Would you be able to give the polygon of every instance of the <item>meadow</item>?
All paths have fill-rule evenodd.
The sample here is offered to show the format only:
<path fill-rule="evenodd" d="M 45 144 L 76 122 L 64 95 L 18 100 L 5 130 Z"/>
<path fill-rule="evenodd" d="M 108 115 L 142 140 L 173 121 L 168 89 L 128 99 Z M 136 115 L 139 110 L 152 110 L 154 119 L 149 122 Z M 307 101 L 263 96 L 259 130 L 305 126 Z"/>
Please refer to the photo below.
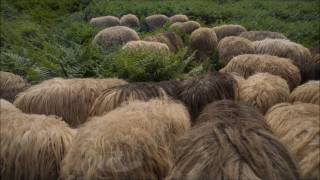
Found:
<path fill-rule="evenodd" d="M 232 23 L 241 25 L 250 30 L 269 30 L 283 33 L 291 40 L 310 48 L 319 43 L 320 23 L 319 1 L 315 0 L 269 0 L 265 1 L 255 0 L 202 0 L 198 1 L 190 0 L 179 1 L 175 0 L 158 1 L 146 0 L 125 0 L 119 1 L 113 0 L 64 0 L 57 2 L 53 0 L 1 0 L 1 59 L 0 70 L 11 72 L 22 76 L 32 83 L 36 83 L 54 77 L 64 77 L 68 78 L 75 77 L 118 77 L 127 79 L 131 81 L 156 81 L 172 79 L 182 79 L 192 74 L 197 74 L 220 68 L 215 56 L 205 62 L 198 64 L 192 63 L 190 57 L 185 57 L 185 50 L 166 58 L 171 60 L 159 64 L 159 57 L 147 56 L 140 62 L 124 66 L 128 58 L 117 51 L 117 47 L 107 51 L 92 46 L 92 39 L 101 29 L 93 27 L 88 23 L 91 18 L 104 15 L 120 16 L 130 13 L 136 14 L 142 22 L 146 16 L 154 14 L 164 14 L 168 16 L 180 13 L 185 14 L 192 20 L 200 22 L 202 26 L 213 27 L 217 25 Z M 148 33 L 144 27 L 136 30 L 141 37 L 150 34 L 165 31 L 167 27 Z M 157 74 L 153 74 L 153 69 L 160 69 Z"/>

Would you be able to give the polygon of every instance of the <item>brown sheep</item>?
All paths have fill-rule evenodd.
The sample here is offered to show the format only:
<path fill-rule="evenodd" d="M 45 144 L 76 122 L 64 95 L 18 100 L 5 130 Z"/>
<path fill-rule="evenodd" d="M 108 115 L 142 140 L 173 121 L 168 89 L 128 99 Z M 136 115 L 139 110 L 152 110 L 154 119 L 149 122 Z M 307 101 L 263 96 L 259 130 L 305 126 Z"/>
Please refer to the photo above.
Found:
<path fill-rule="evenodd" d="M 70 126 L 75 127 L 81 124 L 86 121 L 90 110 L 95 100 L 103 90 L 120 85 L 127 84 L 124 80 L 114 78 L 106 79 L 67 79 L 56 78 L 49 80 L 45 81 L 37 85 L 31 87 L 27 90 L 19 94 L 17 98 L 14 103 L 16 106 L 24 112 L 37 114 L 56 115 L 62 117 Z"/>
<path fill-rule="evenodd" d="M 129 101 L 138 100 L 147 101 L 153 98 L 162 97 L 166 97 L 167 95 L 165 91 L 160 87 L 156 85 L 147 83 L 132 83 L 124 85 L 108 89 L 101 93 L 96 99 L 92 107 L 90 114 L 92 116 L 102 115 L 118 107 L 124 103 L 126 103 Z"/>
<path fill-rule="evenodd" d="M 279 140 L 286 145 L 293 155 L 293 156 L 298 162 L 300 166 L 302 177 L 302 179 L 309 180 L 313 179 L 314 180 L 319 179 L 320 175 L 320 140 L 320 106 L 318 105 L 306 103 L 297 103 L 293 104 L 285 103 L 280 104 L 276 105 L 269 110 L 266 116 L 267 122 L 276 136 L 278 136 Z"/>
<path fill-rule="evenodd" d="M 244 55 L 240 55 L 233 58 L 224 68 L 219 71 L 222 72 L 235 72 L 242 76 L 246 78 L 256 73 L 261 72 L 266 72 L 275 75 L 279 76 L 286 80 L 291 90 L 300 84 L 301 80 L 300 70 L 294 65 L 290 59 L 282 58 L 274 56 L 266 55 L 262 55 L 246 54 Z"/>
<path fill-rule="evenodd" d="M 320 105 L 320 81 L 309 81 L 297 87 L 291 92 L 290 97 L 289 97 L 291 102 L 295 102 L 297 101 L 307 103 L 311 103 L 315 104 Z"/>
<path fill-rule="evenodd" d="M 122 45 L 130 41 L 133 41 L 140 40 L 140 39 L 136 31 L 134 31 L 134 30 L 124 26 L 116 26 L 108 28 L 107 28 L 101 31 L 94 37 L 93 44 L 97 44 L 105 48 L 109 48 L 109 47 Z"/>
<path fill-rule="evenodd" d="M 251 41 L 241 37 L 231 36 L 230 36 L 223 38 L 218 44 L 219 60 L 220 64 L 225 65 L 234 57 L 238 55 L 245 54 L 254 54 L 254 47 Z"/>
<path fill-rule="evenodd" d="M 233 101 L 224 100 L 212 103 L 207 106 L 199 117 L 199 123 L 181 137 L 175 147 L 175 157 L 174 166 L 166 180 L 181 180 L 179 179 L 194 180 L 198 179 L 204 180 L 221 179 L 256 180 L 260 179 L 295 180 L 299 180 L 299 175 L 297 166 L 287 150 L 277 139 L 271 132 L 262 115 L 254 107 L 243 104 L 239 104 Z"/>
<path fill-rule="evenodd" d="M 132 41 L 125 44 L 121 49 L 129 53 L 144 52 L 157 53 L 164 54 L 168 54 L 169 52 L 170 51 L 168 46 L 164 43 L 147 41 L 143 41 L 139 40 L 141 41 Z"/>
<path fill-rule="evenodd" d="M 114 26 L 118 26 L 120 23 L 120 21 L 118 17 L 112 16 L 100 16 L 102 17 L 97 17 L 93 18 L 90 20 L 90 24 L 96 27 L 103 28 L 105 28 Z"/>
<path fill-rule="evenodd" d="M 290 93 L 289 87 L 286 81 L 280 77 L 275 75 L 272 75 L 268 73 L 257 73 L 250 77 L 246 80 L 241 83 L 239 93 L 239 100 L 250 104 L 257 107 L 261 113 L 265 114 L 269 108 L 276 104 L 283 102 L 288 102 Z"/>
<path fill-rule="evenodd" d="M 301 45 L 284 39 L 267 39 L 260 41 L 256 41 L 253 43 L 255 47 L 255 50 L 256 54 L 267 54 L 280 57 L 291 59 L 295 65 L 299 68 L 301 73 L 302 81 L 305 81 L 308 74 L 308 69 L 312 61 L 311 58 L 311 54 L 309 50 Z"/>
<path fill-rule="evenodd" d="M 170 51 L 175 53 L 179 50 L 183 48 L 184 44 L 183 45 L 183 41 L 180 36 L 173 32 L 164 32 L 166 33 L 162 33 L 152 36 L 148 36 L 143 39 L 146 41 L 152 41 L 157 42 L 164 43 L 169 47 Z"/>
<path fill-rule="evenodd" d="M 180 14 L 176 14 L 178 15 L 171 16 L 169 19 L 170 22 L 172 23 L 181 22 L 185 22 L 189 21 L 189 19 L 186 15 Z"/>
<path fill-rule="evenodd" d="M 121 26 L 125 26 L 131 28 L 138 28 L 140 27 L 140 23 L 138 17 L 136 15 L 132 14 L 126 14 L 128 15 L 123 15 L 120 20 L 120 24 Z"/>
<path fill-rule="evenodd" d="M 20 109 L 17 108 L 10 102 L 4 99 L 0 99 L 0 120 L 2 116 L 2 115 L 6 115 L 7 113 L 14 112 L 19 112 L 21 113 Z"/>
<path fill-rule="evenodd" d="M 196 51 L 196 58 L 201 60 L 212 55 L 216 49 L 218 44 L 217 37 L 215 33 L 212 29 L 208 28 L 199 28 L 192 32 L 192 33 L 190 37 L 190 50 L 192 51 Z"/>
<path fill-rule="evenodd" d="M 271 39 L 287 39 L 287 37 L 281 33 L 277 32 L 267 31 L 245 31 L 247 32 L 242 32 L 239 36 L 247 39 L 251 41 L 258 41 L 263 40 L 268 38 Z"/>
<path fill-rule="evenodd" d="M 23 78 L 19 76 L 8 72 L 0 71 L 0 98 L 6 99 L 7 101 L 12 102 L 15 100 L 17 94 L 23 91 L 29 87 L 30 86 Z"/>
<path fill-rule="evenodd" d="M 192 121 L 195 121 L 197 117 L 204 107 L 211 102 L 223 99 L 236 99 L 238 96 L 238 86 L 236 81 L 230 74 L 215 72 L 198 76 L 193 78 L 185 81 L 182 85 L 182 89 L 180 95 L 179 93 L 178 99 L 184 103 L 188 108 Z"/>
<path fill-rule="evenodd" d="M 152 180 L 164 179 L 172 165 L 172 156 L 171 147 L 175 142 L 190 126 L 190 122 L 188 114 L 184 106 L 169 100 L 164 100 L 157 99 L 147 102 L 135 101 L 114 110 L 103 116 L 93 118 L 81 128 L 79 130 L 70 151 L 66 156 L 62 164 L 62 179 L 102 179 L 125 180 L 129 179 Z"/>
<path fill-rule="evenodd" d="M 55 180 L 59 178 L 60 164 L 70 145 L 76 132 L 72 129 L 64 122 L 59 118 L 53 116 L 37 115 L 31 115 L 18 112 L 12 112 L 10 113 L 1 113 L 0 126 L 0 157 L 1 179 L 20 180 L 22 179 L 27 180 L 43 179 L 50 180 Z"/>
<path fill-rule="evenodd" d="M 212 28 L 215 32 L 217 36 L 218 40 L 219 41 L 225 37 L 230 36 L 237 36 L 243 32 L 248 31 L 243 26 L 239 25 L 227 24 L 228 25 L 223 25 L 214 27 Z"/>
<path fill-rule="evenodd" d="M 154 83 L 157 86 L 161 87 L 167 94 L 169 96 L 172 98 L 177 100 L 179 95 L 182 90 L 182 87 L 183 81 L 174 80 L 171 80 L 167 81 L 162 81 Z"/>
<path fill-rule="evenodd" d="M 169 29 L 174 30 L 176 29 L 181 31 L 187 34 L 190 34 L 197 29 L 201 27 L 201 26 L 198 22 L 194 21 L 188 21 L 186 22 L 177 22 L 172 24 L 169 28 Z"/>
<path fill-rule="evenodd" d="M 149 29 L 153 31 L 154 30 L 158 28 L 163 27 L 169 20 L 170 19 L 166 16 L 161 14 L 155 14 L 157 15 L 152 15 L 145 18 L 145 21 L 148 26 Z"/>

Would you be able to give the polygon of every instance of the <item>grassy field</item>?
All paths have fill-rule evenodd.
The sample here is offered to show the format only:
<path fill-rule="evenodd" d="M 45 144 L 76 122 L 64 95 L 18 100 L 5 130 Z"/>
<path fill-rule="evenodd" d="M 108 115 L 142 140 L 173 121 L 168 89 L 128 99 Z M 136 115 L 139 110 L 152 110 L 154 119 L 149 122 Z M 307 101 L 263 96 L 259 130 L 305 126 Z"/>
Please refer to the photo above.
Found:
<path fill-rule="evenodd" d="M 182 1 L 176 0 L 157 1 L 153 0 L 116 0 L 112 1 L 104 0 L 63 0 L 59 1 L 51 0 L 1 0 L 1 70 L 15 73 L 23 76 L 33 83 L 54 77 L 107 77 L 116 76 L 134 81 L 164 80 L 184 77 L 194 73 L 198 73 L 220 67 L 214 62 L 214 58 L 202 64 L 190 64 L 190 59 L 184 55 L 185 50 L 171 57 L 163 57 L 163 59 L 170 59 L 170 63 L 159 63 L 158 57 L 146 56 L 130 59 L 124 55 L 118 53 L 116 49 L 107 51 L 95 48 L 91 43 L 93 37 L 100 29 L 91 27 L 87 22 L 93 17 L 104 15 L 120 16 L 129 13 L 136 14 L 141 20 L 148 15 L 161 13 L 169 16 L 179 13 L 187 14 L 190 19 L 198 21 L 204 26 L 210 27 L 222 24 L 231 23 L 243 25 L 249 30 L 266 30 L 282 32 L 291 40 L 311 48 L 320 38 L 320 0 L 268 0 L 264 1 L 258 0 L 186 0 Z M 142 28 L 138 31 L 141 37 L 149 33 Z M 157 31 L 165 31 L 166 27 Z M 134 62 L 129 65 L 126 61 Z M 156 73 L 152 72 L 157 69 Z"/>

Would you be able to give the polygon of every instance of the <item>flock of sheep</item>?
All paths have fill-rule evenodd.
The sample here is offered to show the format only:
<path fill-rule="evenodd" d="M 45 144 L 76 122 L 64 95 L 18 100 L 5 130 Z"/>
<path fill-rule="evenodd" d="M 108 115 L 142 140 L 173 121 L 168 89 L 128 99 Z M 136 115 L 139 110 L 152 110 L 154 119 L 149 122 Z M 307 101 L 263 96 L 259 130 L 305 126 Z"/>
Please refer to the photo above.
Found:
<path fill-rule="evenodd" d="M 240 25 L 224 25 L 212 28 L 200 27 L 199 23 L 190 20 L 184 15 L 176 15 L 169 18 L 164 15 L 153 15 L 145 18 L 144 22 L 151 31 L 170 23 L 170 29 L 182 31 L 190 36 L 189 51 L 195 53 L 196 60 L 200 61 L 216 52 L 219 54 L 219 61 L 224 67 L 218 72 L 211 72 L 184 80 L 174 80 L 158 82 L 128 82 L 122 79 L 114 78 L 99 79 L 89 78 L 70 79 L 56 78 L 47 80 L 35 85 L 31 85 L 19 76 L 8 72 L 0 72 L 0 114 L 0 159 L 1 179 L 60 179 L 73 180 L 77 179 L 154 180 L 189 180 L 234 179 L 251 180 L 266 179 L 271 180 L 320 179 L 320 91 L 319 52 L 312 53 L 306 48 L 289 40 L 281 33 L 265 31 L 248 31 Z M 152 53 L 174 53 L 184 47 L 184 41 L 173 31 L 148 36 L 141 40 L 137 32 L 133 29 L 141 26 L 139 19 L 135 15 L 129 14 L 119 18 L 111 16 L 93 18 L 90 22 L 93 26 L 106 27 L 97 34 L 93 41 L 105 47 L 121 45 L 123 51 L 127 50 L 133 53 L 137 50 L 142 50 Z"/>

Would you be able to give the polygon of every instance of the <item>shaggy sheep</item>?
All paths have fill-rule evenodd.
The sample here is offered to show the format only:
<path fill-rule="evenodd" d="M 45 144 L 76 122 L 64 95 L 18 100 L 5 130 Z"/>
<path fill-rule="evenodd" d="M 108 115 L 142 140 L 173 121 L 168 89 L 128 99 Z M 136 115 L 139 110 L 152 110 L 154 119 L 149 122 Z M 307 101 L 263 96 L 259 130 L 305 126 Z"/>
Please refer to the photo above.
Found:
<path fill-rule="evenodd" d="M 228 25 L 223 25 L 211 28 L 215 31 L 215 32 L 217 36 L 218 40 L 219 41 L 225 37 L 230 36 L 237 36 L 243 32 L 248 31 L 243 26 L 239 25 L 227 24 Z"/>
<path fill-rule="evenodd" d="M 120 85 L 126 84 L 126 82 L 122 80 L 118 79 L 82 79 L 70 79 L 68 80 L 59 78 L 55 78 L 50 80 L 45 81 L 37 85 L 31 87 L 27 90 L 19 94 L 17 98 L 14 103 L 16 106 L 24 112 L 37 114 L 56 115 L 62 117 L 70 126 L 75 127 L 82 123 L 86 121 L 87 118 L 92 105 L 97 97 L 103 90 Z"/>
<path fill-rule="evenodd" d="M 208 28 L 199 28 L 192 32 L 192 33 L 190 37 L 190 48 L 192 51 L 196 51 L 196 58 L 199 59 L 203 59 L 213 54 L 218 45 L 217 38 L 215 33 L 212 29 Z"/>
<path fill-rule="evenodd" d="M 148 26 L 149 29 L 153 31 L 154 30 L 158 28 L 163 27 L 169 20 L 170 19 L 166 16 L 161 14 L 155 14 L 157 15 L 152 15 L 145 18 L 145 21 Z"/>
<path fill-rule="evenodd" d="M 242 85 L 241 84 L 245 81 L 245 78 L 239 74 L 235 72 L 229 72 L 231 73 L 227 73 L 229 74 L 235 79 L 238 85 L 238 87 Z"/>
<path fill-rule="evenodd" d="M 168 46 L 166 44 L 158 42 L 142 41 L 132 41 L 130 42 L 129 42 L 122 47 L 123 50 L 130 53 L 141 52 L 159 53 L 163 54 L 162 53 L 166 54 L 170 51 Z"/>
<path fill-rule="evenodd" d="M 107 28 L 99 32 L 94 38 L 93 43 L 96 44 L 100 45 L 105 48 L 108 48 L 113 46 L 122 45 L 130 41 L 133 41 L 140 40 L 140 39 L 136 31 L 134 31 L 134 30 L 124 26 L 115 26 L 113 27 Z"/>
<path fill-rule="evenodd" d="M 288 84 L 285 80 L 278 76 L 272 75 L 268 73 L 257 73 L 241 83 L 239 93 L 239 97 L 240 101 L 243 101 L 255 106 L 259 109 L 261 113 L 265 114 L 269 108 L 276 104 L 283 102 L 287 102 L 289 99 L 290 92 Z"/>
<path fill-rule="evenodd" d="M 291 60 L 284 58 L 280 58 L 275 56 L 265 55 L 260 55 L 246 54 L 244 55 L 240 55 L 233 58 L 224 68 L 219 71 L 222 72 L 235 72 L 242 76 L 246 78 L 256 73 L 261 72 L 266 72 L 275 75 L 279 76 L 286 80 L 291 90 L 300 84 L 301 78 L 299 69 L 294 65 L 292 64 Z"/>
<path fill-rule="evenodd" d="M 4 99 L 0 99 L 0 120 L 2 116 L 2 115 L 6 115 L 7 113 L 16 112 L 14 113 L 21 112 L 21 111 L 12 104 L 11 103 Z"/>
<path fill-rule="evenodd" d="M 126 103 L 129 101 L 138 100 L 147 101 L 153 98 L 162 97 L 163 97 L 167 96 L 166 92 L 160 87 L 153 84 L 145 83 L 132 83 L 124 85 L 108 89 L 101 93 L 96 99 L 92 107 L 90 114 L 92 116 L 102 115 L 120 106 L 121 104 Z"/>
<path fill-rule="evenodd" d="M 19 76 L 8 72 L 0 71 L 0 98 L 6 99 L 7 101 L 12 102 L 13 102 L 17 94 L 28 88 L 30 86 L 23 78 Z"/>
<path fill-rule="evenodd" d="M 276 105 L 269 110 L 266 116 L 267 123 L 268 123 L 275 135 L 279 138 L 281 142 L 285 144 L 299 163 L 302 175 L 302 179 L 315 179 L 313 180 L 319 179 L 320 175 L 320 140 L 320 106 L 318 105 L 306 103 L 297 103 L 293 104 L 285 103 L 280 104 Z"/>
<path fill-rule="evenodd" d="M 254 54 L 254 47 L 251 41 L 248 40 L 244 38 L 233 36 L 223 38 L 218 44 L 219 60 L 219 61 L 222 65 L 226 65 L 232 58 L 238 55 L 245 54 Z"/>
<path fill-rule="evenodd" d="M 294 161 L 286 149 L 273 135 L 265 121 L 263 116 L 255 109 L 250 106 L 242 104 L 238 104 L 233 101 L 218 101 L 207 106 L 199 118 L 201 122 L 185 133 L 177 142 L 175 148 L 175 157 L 174 166 L 166 180 L 178 180 L 182 179 L 191 180 L 197 179 L 201 180 L 222 179 L 257 180 L 260 179 L 295 180 L 299 179 L 298 169 Z"/>
<path fill-rule="evenodd" d="M 90 24 L 96 27 L 103 28 L 115 26 L 118 26 L 120 23 L 120 21 L 118 17 L 112 16 L 104 16 L 100 17 L 93 18 L 90 20 Z"/>
<path fill-rule="evenodd" d="M 204 75 L 198 76 L 191 79 L 187 80 L 183 83 L 181 88 L 182 90 L 178 97 L 178 99 L 184 103 L 188 108 L 192 121 L 195 121 L 197 117 L 202 110 L 207 104 L 217 100 L 226 99 L 236 99 L 238 95 L 238 86 L 236 81 L 231 75 L 217 72 L 212 72 L 214 73 L 209 73 Z"/>
<path fill-rule="evenodd" d="M 268 38 L 271 39 L 287 39 L 287 37 L 281 33 L 277 32 L 267 31 L 248 31 L 246 32 L 242 32 L 239 36 L 247 39 L 253 41 L 258 41 L 263 40 Z"/>
<path fill-rule="evenodd" d="M 177 29 L 187 34 L 190 34 L 197 29 L 201 27 L 201 26 L 198 22 L 194 21 L 189 21 L 185 22 L 177 22 L 172 24 L 169 28 L 169 29 L 173 30 Z"/>
<path fill-rule="evenodd" d="M 60 119 L 53 116 L 37 115 L 30 115 L 19 112 L 13 112 L 1 114 L 0 125 L 0 157 L 1 179 L 14 180 L 31 180 L 38 179 L 55 180 L 59 178 L 60 163 L 68 150 L 76 131 L 69 128 L 67 124 Z"/>
<path fill-rule="evenodd" d="M 120 20 L 120 24 L 121 26 L 125 26 L 131 28 L 138 28 L 140 27 L 140 23 L 138 17 L 135 15 L 131 14 L 127 14 L 127 15 L 122 16 Z"/>
<path fill-rule="evenodd" d="M 181 22 L 185 22 L 189 21 L 189 19 L 186 15 L 180 14 L 176 14 L 178 15 L 171 16 L 169 19 L 170 22 L 172 23 Z"/>
<path fill-rule="evenodd" d="M 302 80 L 305 81 L 308 73 L 308 68 L 312 62 L 311 58 L 311 54 L 309 50 L 301 45 L 284 39 L 266 39 L 261 41 L 257 41 L 253 43 L 255 47 L 255 52 L 258 54 L 267 54 L 285 58 L 287 58 L 291 59 L 296 66 L 300 69 Z"/>
<path fill-rule="evenodd" d="M 166 32 L 164 33 L 159 34 L 152 36 L 148 36 L 143 39 L 146 41 L 152 41 L 156 42 L 165 43 L 169 48 L 171 52 L 176 52 L 182 48 L 183 48 L 183 41 L 180 36 L 173 32 Z"/>
<path fill-rule="evenodd" d="M 290 95 L 290 97 L 289 97 L 291 102 L 295 102 L 297 101 L 307 103 L 311 103 L 320 105 L 320 81 L 309 81 L 295 88 Z"/>
<path fill-rule="evenodd" d="M 172 159 L 171 146 L 190 126 L 190 122 L 188 114 L 184 106 L 169 100 L 157 100 L 146 102 L 135 101 L 114 110 L 103 116 L 93 118 L 81 128 L 79 130 L 70 151 L 66 156 L 62 164 L 62 179 L 102 179 L 125 180 L 129 179 L 152 180 L 164 179 L 172 165 Z"/>
<path fill-rule="evenodd" d="M 170 80 L 168 81 L 163 81 L 155 83 L 153 83 L 157 86 L 161 87 L 170 97 L 174 99 L 178 99 L 178 97 L 182 89 L 182 83 L 183 83 L 182 81 L 174 80 Z"/>

